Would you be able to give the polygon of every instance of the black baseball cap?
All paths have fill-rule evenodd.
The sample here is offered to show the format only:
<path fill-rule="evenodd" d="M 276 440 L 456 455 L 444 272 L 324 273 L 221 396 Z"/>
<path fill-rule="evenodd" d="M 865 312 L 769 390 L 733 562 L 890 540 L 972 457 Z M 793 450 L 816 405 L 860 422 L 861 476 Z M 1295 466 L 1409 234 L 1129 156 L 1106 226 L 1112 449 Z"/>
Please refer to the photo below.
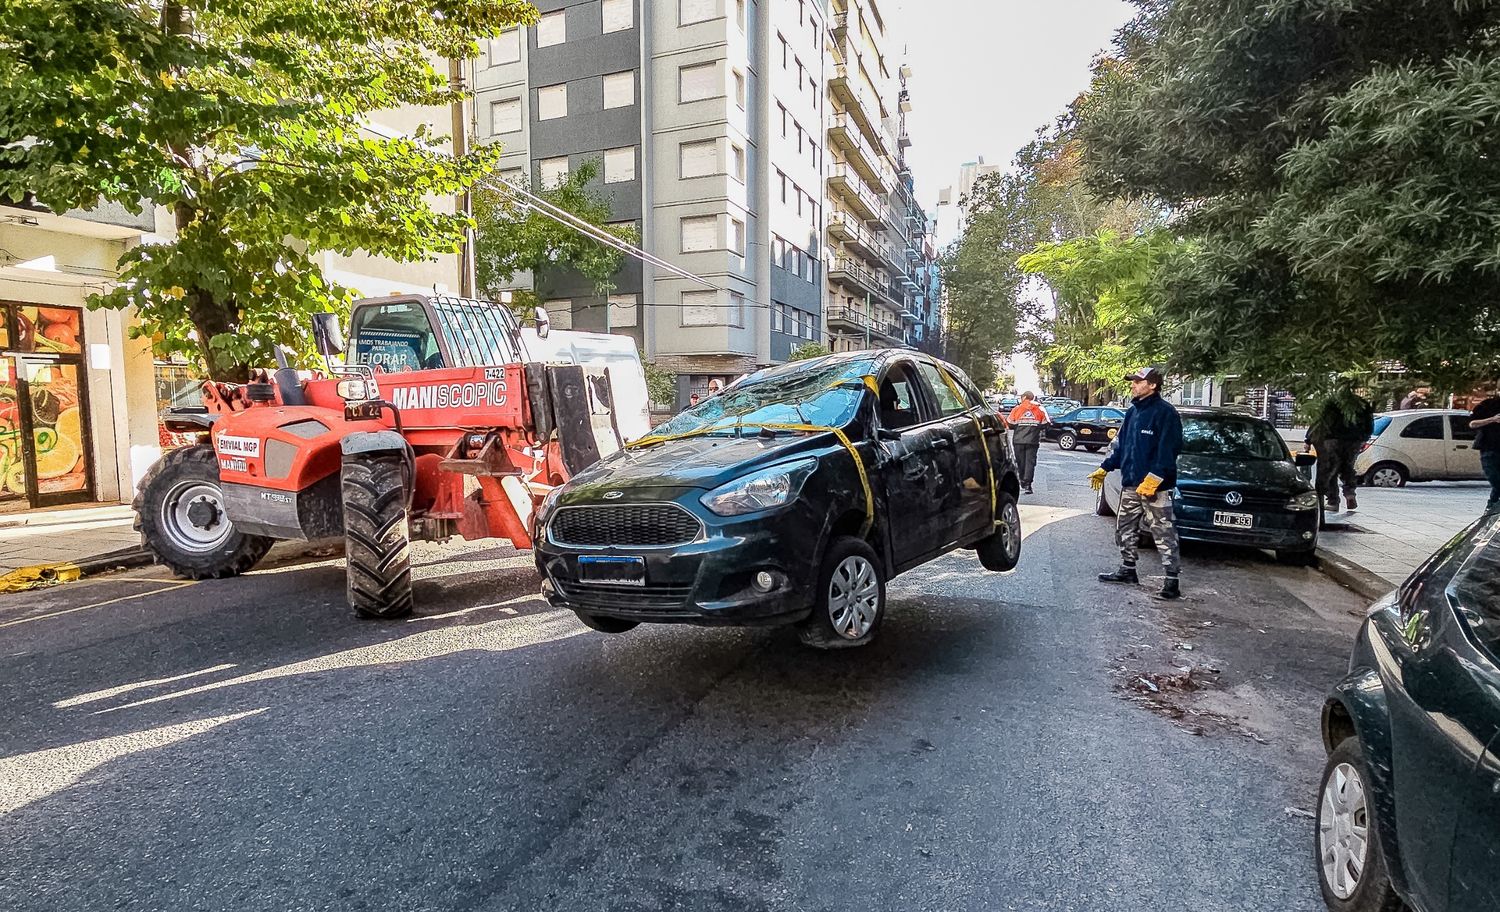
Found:
<path fill-rule="evenodd" d="M 1153 366 L 1147 366 L 1135 370 L 1125 375 L 1125 379 L 1129 381 L 1142 381 L 1151 382 L 1161 386 L 1164 382 L 1164 377 L 1161 371 L 1157 368 Z"/>

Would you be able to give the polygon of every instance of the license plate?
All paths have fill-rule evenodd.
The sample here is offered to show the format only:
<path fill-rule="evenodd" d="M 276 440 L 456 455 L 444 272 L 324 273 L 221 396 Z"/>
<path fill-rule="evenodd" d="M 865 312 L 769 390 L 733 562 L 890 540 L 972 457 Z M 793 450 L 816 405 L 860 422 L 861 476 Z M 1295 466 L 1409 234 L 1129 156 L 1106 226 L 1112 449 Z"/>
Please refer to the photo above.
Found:
<path fill-rule="evenodd" d="M 1236 528 L 1253 528 L 1253 514 L 1216 511 L 1213 515 L 1213 523 L 1217 526 Z"/>
<path fill-rule="evenodd" d="M 579 577 L 582 582 L 606 583 L 617 585 L 645 586 L 645 558 L 637 557 L 590 556 L 579 556 L 578 561 Z"/>

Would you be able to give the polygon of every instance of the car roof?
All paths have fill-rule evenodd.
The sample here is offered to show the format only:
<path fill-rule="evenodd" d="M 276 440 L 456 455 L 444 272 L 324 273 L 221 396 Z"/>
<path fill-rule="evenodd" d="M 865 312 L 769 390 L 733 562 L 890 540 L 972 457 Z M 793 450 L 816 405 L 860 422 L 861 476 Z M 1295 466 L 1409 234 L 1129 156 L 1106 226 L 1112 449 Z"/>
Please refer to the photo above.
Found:
<path fill-rule="evenodd" d="M 1447 409 L 1430 408 L 1426 409 L 1418 409 L 1396 410 L 1380 413 L 1380 417 L 1401 418 L 1407 418 L 1428 415 L 1470 415 L 1470 411 L 1459 409 Z"/>
<path fill-rule="evenodd" d="M 1208 419 L 1233 417 L 1238 418 L 1248 418 L 1271 424 L 1268 420 L 1254 413 L 1234 408 L 1209 406 L 1175 406 L 1180 416 L 1192 417 Z"/>

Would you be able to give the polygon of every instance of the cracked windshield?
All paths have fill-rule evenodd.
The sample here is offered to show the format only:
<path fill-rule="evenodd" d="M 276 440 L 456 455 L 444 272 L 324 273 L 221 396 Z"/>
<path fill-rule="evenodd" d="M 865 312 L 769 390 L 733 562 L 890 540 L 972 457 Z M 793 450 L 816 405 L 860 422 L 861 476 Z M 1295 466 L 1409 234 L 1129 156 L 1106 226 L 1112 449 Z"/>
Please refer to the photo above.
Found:
<path fill-rule="evenodd" d="M 1500 1 L 1451 0 L 405 0 L 395 3 L 20 0 L 0 5 L 0 908 L 8 912 L 457 912 L 1500 912 Z"/>

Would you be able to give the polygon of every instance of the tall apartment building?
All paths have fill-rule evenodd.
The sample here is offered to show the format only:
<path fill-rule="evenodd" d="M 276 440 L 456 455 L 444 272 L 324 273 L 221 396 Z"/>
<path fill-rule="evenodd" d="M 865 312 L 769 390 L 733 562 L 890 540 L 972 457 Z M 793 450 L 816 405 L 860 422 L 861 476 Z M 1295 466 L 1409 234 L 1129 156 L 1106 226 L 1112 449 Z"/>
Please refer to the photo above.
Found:
<path fill-rule="evenodd" d="M 556 325 L 632 334 L 649 360 L 680 375 L 680 399 L 716 378 L 726 379 L 785 358 L 796 342 L 821 338 L 823 46 L 827 26 L 817 2 L 795 0 L 539 0 L 540 25 L 493 39 L 474 63 L 475 131 L 481 141 L 503 142 L 502 176 L 527 175 L 534 187 L 550 186 L 588 159 L 602 163 L 599 187 L 611 198 L 613 219 L 637 225 L 645 250 L 712 283 L 712 289 L 633 261 L 625 263 L 608 294 L 600 296 L 589 281 L 562 273 L 533 277 Z"/>
<path fill-rule="evenodd" d="M 930 338 L 930 326 L 935 325 L 934 246 L 929 242 L 929 218 L 915 200 L 913 179 L 904 154 L 911 143 L 904 116 L 911 110 L 908 68 L 894 61 L 886 22 L 876 0 L 833 0 L 829 60 L 828 269 L 826 317 L 831 348 L 838 350 L 919 344 Z"/>

